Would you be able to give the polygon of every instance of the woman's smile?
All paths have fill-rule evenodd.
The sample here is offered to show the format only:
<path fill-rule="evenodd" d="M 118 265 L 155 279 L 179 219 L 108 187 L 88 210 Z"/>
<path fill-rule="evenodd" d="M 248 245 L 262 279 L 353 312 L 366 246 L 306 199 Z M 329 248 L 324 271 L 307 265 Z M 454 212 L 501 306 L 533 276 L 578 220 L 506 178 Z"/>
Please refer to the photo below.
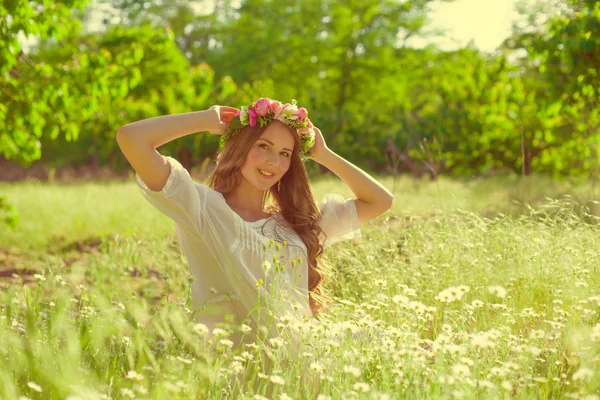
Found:
<path fill-rule="evenodd" d="M 267 172 L 267 171 L 260 169 L 258 169 L 259 172 L 262 177 L 266 179 L 272 179 L 275 175 L 275 174 Z"/>

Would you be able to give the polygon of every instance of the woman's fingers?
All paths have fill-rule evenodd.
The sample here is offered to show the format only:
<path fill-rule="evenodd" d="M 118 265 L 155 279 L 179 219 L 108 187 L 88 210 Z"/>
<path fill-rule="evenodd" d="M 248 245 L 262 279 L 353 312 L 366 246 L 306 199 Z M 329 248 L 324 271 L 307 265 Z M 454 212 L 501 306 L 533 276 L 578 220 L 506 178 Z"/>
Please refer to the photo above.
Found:
<path fill-rule="evenodd" d="M 238 112 L 238 109 L 232 107 L 224 106 L 214 105 L 209 108 L 212 108 L 216 110 L 218 114 L 220 122 L 228 125 Z"/>

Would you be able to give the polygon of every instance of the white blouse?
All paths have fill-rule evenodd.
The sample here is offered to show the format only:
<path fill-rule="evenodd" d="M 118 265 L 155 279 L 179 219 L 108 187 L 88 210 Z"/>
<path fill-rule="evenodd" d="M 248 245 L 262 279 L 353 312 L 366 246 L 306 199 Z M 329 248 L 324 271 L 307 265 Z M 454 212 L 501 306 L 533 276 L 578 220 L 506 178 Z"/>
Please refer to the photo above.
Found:
<path fill-rule="evenodd" d="M 179 243 L 188 260 L 190 272 L 194 278 L 191 290 L 193 308 L 197 313 L 197 320 L 208 326 L 211 332 L 217 322 L 223 322 L 225 314 L 233 314 L 232 323 L 238 326 L 244 323 L 255 329 L 265 323 L 258 310 L 273 310 L 279 315 L 291 314 L 297 318 L 311 317 L 308 298 L 308 269 L 306 247 L 299 237 L 289 226 L 280 214 L 253 222 L 247 222 L 229 207 L 221 193 L 210 188 L 206 185 L 194 182 L 185 168 L 173 157 L 165 157 L 171 165 L 171 172 L 162 191 L 151 191 L 136 173 L 136 181 L 144 197 L 161 212 L 174 220 Z M 325 248 L 339 241 L 362 237 L 354 200 L 329 194 L 318 204 L 321 211 L 320 225 L 327 237 L 320 235 L 319 239 Z M 284 265 L 283 271 L 275 265 Z M 234 335 L 236 341 L 241 338 Z"/>

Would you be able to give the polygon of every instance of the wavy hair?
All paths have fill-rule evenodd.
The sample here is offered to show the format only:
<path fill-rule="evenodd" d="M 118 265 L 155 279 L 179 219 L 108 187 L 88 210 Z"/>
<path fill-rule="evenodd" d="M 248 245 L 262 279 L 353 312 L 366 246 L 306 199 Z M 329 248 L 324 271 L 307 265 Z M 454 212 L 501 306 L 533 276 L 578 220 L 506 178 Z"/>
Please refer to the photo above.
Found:
<path fill-rule="evenodd" d="M 273 199 L 275 204 L 270 210 L 281 214 L 300 238 L 307 249 L 309 303 L 312 314 L 316 316 L 320 312 L 328 308 L 326 304 L 331 298 L 321 293 L 320 285 L 325 278 L 325 274 L 319 266 L 317 260 L 323 254 L 323 246 L 319 241 L 318 236 L 322 231 L 318 223 L 321 213 L 311 189 L 305 167 L 300 158 L 299 150 L 302 145 L 295 129 L 278 121 L 272 121 L 262 127 L 246 125 L 233 137 L 229 139 L 217 157 L 217 164 L 208 176 L 207 185 L 213 189 L 225 195 L 235 190 L 241 182 L 242 176 L 241 169 L 252 146 L 272 123 L 279 123 L 284 126 L 292 133 L 295 140 L 295 145 L 290 158 L 290 167 L 280 180 L 281 186 L 280 191 L 275 183 L 265 194 L 263 205 L 268 199 Z"/>

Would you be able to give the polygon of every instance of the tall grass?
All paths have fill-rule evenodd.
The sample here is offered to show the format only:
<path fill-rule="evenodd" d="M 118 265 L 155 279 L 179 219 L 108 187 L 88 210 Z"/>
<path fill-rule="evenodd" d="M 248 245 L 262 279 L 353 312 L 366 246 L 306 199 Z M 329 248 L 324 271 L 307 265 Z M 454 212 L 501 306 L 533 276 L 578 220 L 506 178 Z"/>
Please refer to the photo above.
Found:
<path fill-rule="evenodd" d="M 228 341 L 232 328 L 226 325 L 208 340 L 206 330 L 191 317 L 187 264 L 177 247 L 171 222 L 145 203 L 133 183 L 78 184 L 41 186 L 30 183 L 0 186 L 20 209 L 22 224 L 14 231 L 2 230 L 0 236 L 3 277 L 0 284 L 0 398 L 63 399 L 179 398 L 208 399 L 228 397 L 256 399 L 349 398 L 483 398 L 487 399 L 598 398 L 600 351 L 600 244 L 593 190 L 590 186 L 553 182 L 487 180 L 467 182 L 444 180 L 433 182 L 400 179 L 395 186 L 395 206 L 389 213 L 362 226 L 363 239 L 337 244 L 325 253 L 332 269 L 324 287 L 336 300 L 323 321 L 283 321 L 301 332 L 303 347 L 299 357 L 279 366 L 263 362 L 261 346 L 267 346 L 276 354 L 284 354 L 285 340 L 273 340 L 232 350 Z M 327 193 L 352 194 L 338 181 L 326 179 L 313 183 L 318 198 Z M 317 383 L 308 384 L 300 378 L 309 374 Z M 394 186 L 392 179 L 383 179 L 388 188 Z"/>

